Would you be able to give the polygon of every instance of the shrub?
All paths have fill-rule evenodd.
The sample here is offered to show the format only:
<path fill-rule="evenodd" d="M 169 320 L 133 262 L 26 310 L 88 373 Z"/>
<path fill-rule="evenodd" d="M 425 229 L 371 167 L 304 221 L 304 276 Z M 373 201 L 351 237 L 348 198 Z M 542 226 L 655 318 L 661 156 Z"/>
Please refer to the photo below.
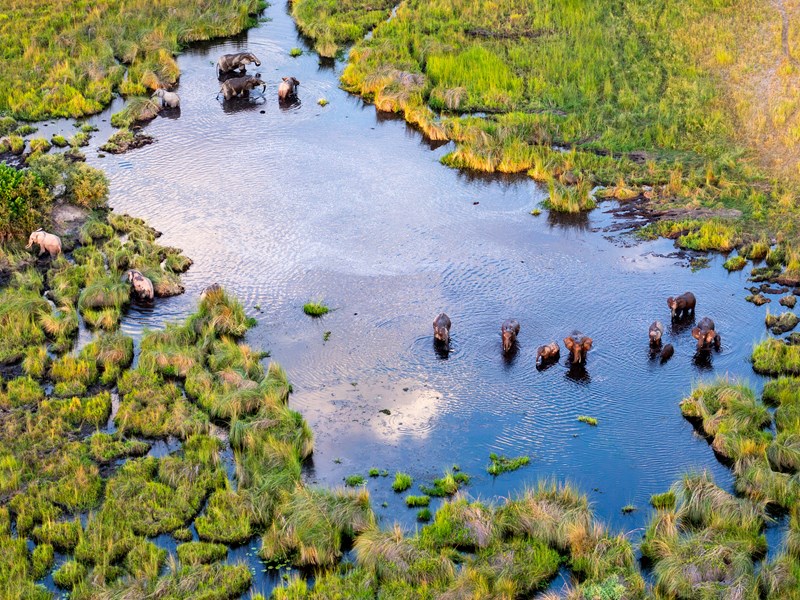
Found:
<path fill-rule="evenodd" d="M 83 163 L 78 163 L 69 173 L 66 180 L 66 190 L 68 199 L 77 205 L 88 208 L 99 208 L 105 206 L 108 198 L 109 186 L 107 176 L 100 170 Z"/>
<path fill-rule="evenodd" d="M 41 179 L 31 171 L 18 170 L 4 163 L 0 163 L 0 243 L 14 239 L 27 239 L 30 233 L 45 224 L 46 219 L 52 199 L 48 193 Z"/>

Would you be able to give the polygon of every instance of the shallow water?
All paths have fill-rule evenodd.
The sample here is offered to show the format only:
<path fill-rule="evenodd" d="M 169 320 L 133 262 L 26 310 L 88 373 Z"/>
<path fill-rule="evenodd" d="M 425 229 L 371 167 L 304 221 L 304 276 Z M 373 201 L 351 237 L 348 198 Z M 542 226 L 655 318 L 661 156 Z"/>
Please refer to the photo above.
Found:
<path fill-rule="evenodd" d="M 691 469 L 709 469 L 720 484 L 731 490 L 732 476 L 679 413 L 678 402 L 697 381 L 728 374 L 762 385 L 748 363 L 752 343 L 764 336 L 764 308 L 744 302 L 746 273 L 728 274 L 714 256 L 708 269 L 693 273 L 667 240 L 639 243 L 615 229 L 614 204 L 606 203 L 586 217 L 569 219 L 529 215 L 547 193 L 529 178 L 475 176 L 448 169 L 438 162 L 450 147 L 429 143 L 397 117 L 384 115 L 336 87 L 344 63 L 321 64 L 299 36 L 284 6 L 271 6 L 265 14 L 272 20 L 236 38 L 195 47 L 179 57 L 181 109 L 145 127 L 158 143 L 120 156 L 98 157 L 95 148 L 108 137 L 109 111 L 89 120 L 103 127 L 87 150 L 89 161 L 109 173 L 114 210 L 139 216 L 164 233 L 159 243 L 181 247 L 195 264 L 184 277 L 186 295 L 157 301 L 153 308 L 133 308 L 123 321 L 123 332 L 133 335 L 190 314 L 203 287 L 216 281 L 238 296 L 260 324 L 246 338 L 253 346 L 267 349 L 286 369 L 295 389 L 289 403 L 304 414 L 316 434 L 315 454 L 306 476 L 311 482 L 332 486 L 371 468 L 408 471 L 418 483 L 428 483 L 455 463 L 474 478 L 467 492 L 483 499 L 505 498 L 544 477 L 572 480 L 588 494 L 600 518 L 637 540 L 649 514 L 648 499 Z M 265 98 L 223 103 L 214 98 L 219 87 L 212 64 L 218 55 L 248 48 L 263 60 L 259 71 L 268 82 Z M 722 336 L 722 351 L 698 361 L 689 327 L 670 327 L 665 298 L 689 289 L 698 297 L 697 317 L 712 316 Z M 391 477 L 368 480 L 374 507 L 385 523 L 398 520 L 413 528 L 415 515 L 391 489 Z M 584 371 L 568 370 L 562 339 L 576 328 L 595 339 Z M 655 318 L 667 324 L 666 339 L 677 351 L 665 366 L 649 357 L 647 329 Z M 486 474 L 489 453 L 532 456 L 530 466 L 494 479 Z M 442 310 L 452 318 L 452 351 L 444 357 L 433 348 L 431 321 Z M 507 317 L 521 322 L 518 353 L 508 361 L 501 356 L 499 328 Z M 562 361 L 540 371 L 535 368 L 535 347 L 553 339 L 562 344 Z M 276 96 L 281 75 L 300 79 L 299 104 L 281 109 Z M 249 543 L 230 555 L 246 555 L 257 576 L 254 590 L 268 592 L 278 577 L 260 572 Z M 335 310 L 319 320 L 303 315 L 302 304 L 321 297 Z M 599 418 L 597 428 L 576 421 L 581 413 Z M 58 121 L 37 133 L 48 135 L 65 125 Z M 294 46 L 308 50 L 299 58 L 288 56 Z M 639 509 L 625 516 L 619 509 L 628 503 Z"/>

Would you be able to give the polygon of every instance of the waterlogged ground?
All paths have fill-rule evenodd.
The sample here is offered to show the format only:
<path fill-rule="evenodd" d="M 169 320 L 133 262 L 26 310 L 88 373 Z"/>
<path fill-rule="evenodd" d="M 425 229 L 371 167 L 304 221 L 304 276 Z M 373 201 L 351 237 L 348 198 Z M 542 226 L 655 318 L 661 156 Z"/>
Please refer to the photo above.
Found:
<path fill-rule="evenodd" d="M 180 57 L 182 109 L 146 126 L 158 143 L 123 155 L 99 158 L 95 147 L 107 139 L 109 111 L 90 120 L 102 127 L 86 152 L 91 164 L 103 167 L 110 177 L 113 209 L 142 217 L 165 234 L 158 243 L 181 247 L 195 264 L 184 277 L 186 295 L 157 302 L 151 311 L 134 307 L 123 322 L 123 333 L 134 334 L 190 314 L 203 287 L 216 281 L 240 298 L 260 325 L 247 336 L 249 344 L 267 349 L 287 370 L 295 390 L 289 404 L 303 413 L 317 435 L 308 481 L 332 487 L 371 468 L 408 471 L 418 483 L 426 483 L 454 464 L 474 477 L 468 493 L 486 499 L 507 497 L 546 476 L 572 480 L 589 495 L 600 518 L 637 539 L 649 515 L 648 499 L 689 469 L 709 469 L 721 486 L 731 490 L 732 476 L 679 412 L 678 402 L 697 381 L 727 374 L 762 385 L 748 363 L 752 344 L 764 336 L 764 308 L 744 302 L 747 272 L 728 274 L 716 256 L 707 269 L 693 273 L 667 240 L 640 244 L 614 228 L 613 204 L 605 204 L 582 220 L 530 215 L 546 193 L 529 178 L 475 177 L 442 167 L 438 161 L 450 147 L 433 147 L 400 120 L 382 114 L 336 87 L 343 63 L 320 64 L 316 54 L 289 57 L 291 47 L 306 48 L 282 4 L 267 9 L 268 22 L 242 36 L 189 50 Z M 223 104 L 214 97 L 219 87 L 212 63 L 222 52 L 253 50 L 264 63 L 258 70 L 268 82 L 265 98 Z M 699 297 L 697 317 L 712 316 L 722 336 L 722 351 L 705 360 L 696 358 L 689 326 L 670 328 L 665 298 L 689 289 Z M 540 372 L 534 367 L 536 346 L 566 337 L 574 328 L 592 336 L 595 342 L 584 371 L 569 371 L 564 360 Z M 391 488 L 391 477 L 368 480 L 376 511 L 386 523 L 398 520 L 413 528 L 415 514 Z M 669 325 L 665 340 L 675 346 L 675 357 L 665 366 L 648 356 L 647 328 L 657 318 Z M 431 344 L 431 320 L 443 309 L 453 319 L 452 353 L 443 357 Z M 493 480 L 485 471 L 490 453 L 531 456 L 530 466 Z M 506 361 L 500 353 L 500 323 L 511 316 L 522 323 L 518 353 Z M 281 75 L 300 79 L 300 102 L 292 108 L 279 108 L 276 91 Z M 253 590 L 268 592 L 277 579 L 262 573 L 250 544 L 231 553 L 229 561 L 247 556 L 257 575 Z M 301 306 L 310 299 L 322 299 L 335 310 L 319 320 L 304 316 Z M 66 128 L 64 122 L 40 126 L 39 137 Z M 576 421 L 578 414 L 597 417 L 597 428 Z M 621 507 L 630 503 L 638 510 L 623 516 Z"/>

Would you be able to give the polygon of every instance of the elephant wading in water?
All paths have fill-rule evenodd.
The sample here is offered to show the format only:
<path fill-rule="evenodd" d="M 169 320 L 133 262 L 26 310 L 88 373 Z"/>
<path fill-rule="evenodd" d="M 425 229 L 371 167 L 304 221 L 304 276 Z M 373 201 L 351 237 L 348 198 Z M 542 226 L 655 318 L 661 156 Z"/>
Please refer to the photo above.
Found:
<path fill-rule="evenodd" d="M 60 238 L 53 234 L 45 232 L 44 230 L 40 228 L 30 234 L 26 249 L 30 249 L 34 243 L 40 247 L 39 256 L 43 255 L 45 251 L 49 253 L 50 257 L 52 258 L 58 255 L 62 252 L 62 247 Z"/>
<path fill-rule="evenodd" d="M 157 89 L 154 93 L 152 97 L 155 98 L 159 98 L 161 107 L 176 108 L 180 106 L 180 98 L 177 93 L 172 92 L 162 89 Z"/>
<path fill-rule="evenodd" d="M 444 313 L 440 313 L 435 319 L 433 323 L 434 337 L 434 342 L 445 345 L 449 344 L 450 338 L 449 332 L 451 327 L 451 322 L 448 316 Z"/>
<path fill-rule="evenodd" d="M 540 346 L 537 350 L 536 365 L 541 366 L 548 364 L 558 359 L 560 355 L 560 348 L 557 342 L 554 341 L 548 344 Z"/>
<path fill-rule="evenodd" d="M 659 321 L 654 321 L 650 326 L 649 330 L 649 334 L 650 346 L 653 348 L 657 348 L 661 346 L 662 342 L 662 337 L 664 332 L 664 328 L 663 324 Z"/>
<path fill-rule="evenodd" d="M 501 326 L 501 332 L 503 352 L 508 354 L 516 344 L 517 337 L 520 330 L 520 326 L 519 322 L 513 319 L 510 319 L 503 322 Z"/>
<path fill-rule="evenodd" d="M 715 330 L 715 325 L 712 319 L 705 317 L 700 320 L 697 327 L 692 328 L 692 335 L 697 341 L 697 351 L 709 350 L 713 346 L 716 350 L 720 350 L 721 342 L 720 336 Z"/>
<path fill-rule="evenodd" d="M 128 282 L 132 284 L 134 292 L 140 301 L 152 301 L 154 298 L 154 287 L 152 281 L 143 275 L 140 271 L 131 269 L 131 270 L 126 271 L 125 276 Z"/>
<path fill-rule="evenodd" d="M 266 83 L 261 78 L 258 74 L 255 76 L 246 76 L 229 79 L 223 83 L 220 91 L 223 95 L 225 100 L 229 100 L 235 97 L 241 97 L 248 96 L 250 91 L 262 85 L 264 91 L 266 87 Z"/>
<path fill-rule="evenodd" d="M 220 56 L 216 64 L 217 73 L 218 77 L 222 74 L 229 73 L 233 71 L 238 71 L 245 72 L 248 64 L 253 63 L 257 66 L 261 65 L 261 61 L 252 53 L 246 52 L 227 54 Z"/>
<path fill-rule="evenodd" d="M 667 300 L 667 306 L 671 309 L 672 319 L 680 319 L 688 316 L 690 312 L 693 316 L 696 304 L 696 299 L 693 293 L 687 291 L 682 295 L 675 297 L 669 297 Z"/>
<path fill-rule="evenodd" d="M 278 89 L 278 95 L 281 102 L 289 101 L 296 98 L 297 94 L 297 87 L 301 83 L 294 77 L 283 77 Z"/>
<path fill-rule="evenodd" d="M 593 342 L 592 338 L 588 337 L 575 330 L 572 334 L 564 339 L 564 343 L 570 354 L 571 361 L 573 365 L 583 364 L 585 361 L 587 352 L 592 348 Z"/>

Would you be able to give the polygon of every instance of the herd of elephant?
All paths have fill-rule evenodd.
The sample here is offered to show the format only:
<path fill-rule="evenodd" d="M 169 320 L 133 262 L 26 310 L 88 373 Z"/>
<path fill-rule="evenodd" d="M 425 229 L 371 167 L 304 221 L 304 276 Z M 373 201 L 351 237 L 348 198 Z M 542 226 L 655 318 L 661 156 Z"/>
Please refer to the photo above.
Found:
<path fill-rule="evenodd" d="M 704 316 L 692 330 L 692 335 L 697 341 L 697 352 L 709 351 L 712 347 L 720 351 L 721 338 L 715 327 L 714 320 Z M 593 345 L 593 339 L 578 331 L 574 331 L 562 341 L 570 354 L 569 361 L 574 366 L 585 364 L 586 356 Z M 666 299 L 671 312 L 672 321 L 680 321 L 694 317 L 696 298 L 693 293 L 688 291 L 683 294 Z M 651 350 L 658 353 L 662 363 L 667 361 L 674 355 L 674 348 L 672 344 L 661 345 L 665 326 L 657 319 L 649 326 L 649 341 Z M 521 326 L 517 320 L 509 319 L 501 323 L 502 352 L 507 355 L 515 349 Z M 434 343 L 446 349 L 449 348 L 451 321 L 447 314 L 441 313 L 433 320 Z M 536 366 L 543 366 L 558 360 L 560 356 L 560 347 L 556 341 L 537 347 Z"/>
<path fill-rule="evenodd" d="M 221 93 L 225 100 L 247 97 L 252 90 L 262 86 L 262 92 L 266 90 L 266 83 L 261 77 L 260 72 L 253 76 L 246 74 L 246 69 L 249 64 L 261 65 L 260 61 L 252 52 L 239 52 L 220 56 L 216 64 L 217 78 L 223 80 L 217 99 Z M 297 88 L 301 83 L 294 77 L 283 77 L 278 89 L 278 97 L 281 102 L 291 102 L 297 98 Z M 180 106 L 180 99 L 178 94 L 162 89 L 157 89 L 151 98 L 159 100 L 161 107 L 176 108 Z"/>

